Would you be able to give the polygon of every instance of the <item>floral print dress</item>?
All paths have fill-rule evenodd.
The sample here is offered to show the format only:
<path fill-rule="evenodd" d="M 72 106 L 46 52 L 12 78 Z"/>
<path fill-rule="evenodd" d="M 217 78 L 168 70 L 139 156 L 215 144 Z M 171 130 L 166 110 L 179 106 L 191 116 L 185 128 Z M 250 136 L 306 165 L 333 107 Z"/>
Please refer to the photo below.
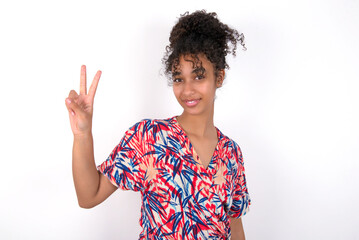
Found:
<path fill-rule="evenodd" d="M 124 190 L 140 191 L 142 200 L 140 224 L 143 229 L 138 239 L 196 239 L 200 240 L 209 239 L 230 239 L 231 234 L 230 223 L 230 217 L 238 218 L 248 213 L 251 202 L 247 189 L 244 165 L 240 148 L 234 141 L 224 135 L 217 128 L 218 142 L 210 162 L 207 168 L 202 165 L 189 139 L 178 123 L 176 117 L 162 120 L 143 120 L 137 123 L 127 131 L 122 139 L 109 156 L 98 168 L 101 173 L 107 176 L 114 185 Z"/>

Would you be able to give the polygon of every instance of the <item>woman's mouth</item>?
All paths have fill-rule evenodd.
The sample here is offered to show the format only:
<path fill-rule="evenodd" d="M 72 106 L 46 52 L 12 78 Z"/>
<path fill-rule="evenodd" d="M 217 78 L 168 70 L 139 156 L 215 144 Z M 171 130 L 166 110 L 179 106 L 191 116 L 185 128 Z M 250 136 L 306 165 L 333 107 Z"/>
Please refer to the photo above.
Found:
<path fill-rule="evenodd" d="M 199 103 L 200 99 L 193 99 L 191 100 L 186 100 L 184 101 L 187 106 L 189 107 L 193 107 L 197 105 Z"/>

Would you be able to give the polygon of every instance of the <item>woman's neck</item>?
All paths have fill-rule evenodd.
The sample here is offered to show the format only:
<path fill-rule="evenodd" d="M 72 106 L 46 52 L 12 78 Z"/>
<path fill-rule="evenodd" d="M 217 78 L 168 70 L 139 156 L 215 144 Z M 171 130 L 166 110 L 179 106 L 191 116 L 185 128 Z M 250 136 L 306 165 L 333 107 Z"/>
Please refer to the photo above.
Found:
<path fill-rule="evenodd" d="M 217 132 L 214 126 L 213 119 L 213 111 L 211 114 L 203 115 L 189 115 L 184 112 L 179 116 L 178 115 L 177 120 L 180 125 L 187 135 L 194 135 L 197 137 L 207 137 L 212 135 Z"/>

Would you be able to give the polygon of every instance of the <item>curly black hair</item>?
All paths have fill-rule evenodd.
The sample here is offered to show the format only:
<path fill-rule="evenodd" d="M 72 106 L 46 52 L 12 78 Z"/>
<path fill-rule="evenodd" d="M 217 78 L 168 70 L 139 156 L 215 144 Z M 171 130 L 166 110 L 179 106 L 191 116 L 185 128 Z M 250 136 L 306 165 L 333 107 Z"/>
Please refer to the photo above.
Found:
<path fill-rule="evenodd" d="M 171 84 L 172 71 L 178 67 L 180 56 L 189 55 L 197 61 L 193 65 L 196 66 L 201 65 L 198 58 L 198 54 L 204 54 L 210 62 L 214 64 L 215 74 L 220 70 L 229 68 L 225 58 L 227 54 L 231 54 L 236 55 L 237 43 L 238 41 L 242 46 L 244 51 L 246 50 L 243 33 L 239 34 L 237 30 L 231 28 L 219 21 L 215 12 L 208 13 L 204 10 L 196 11 L 190 14 L 187 12 L 182 15 L 171 31 L 169 39 L 170 44 L 166 48 L 165 56 L 162 60 L 165 66 L 165 73 Z"/>

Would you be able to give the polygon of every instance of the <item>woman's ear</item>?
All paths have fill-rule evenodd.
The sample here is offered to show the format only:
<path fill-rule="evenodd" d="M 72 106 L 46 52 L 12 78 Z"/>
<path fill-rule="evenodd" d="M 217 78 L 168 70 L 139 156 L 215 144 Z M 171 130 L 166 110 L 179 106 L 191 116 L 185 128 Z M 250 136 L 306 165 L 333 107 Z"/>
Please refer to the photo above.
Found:
<path fill-rule="evenodd" d="M 219 88 L 222 86 L 224 80 L 225 74 L 225 70 L 223 69 L 219 70 L 218 69 L 216 83 L 216 87 Z"/>

